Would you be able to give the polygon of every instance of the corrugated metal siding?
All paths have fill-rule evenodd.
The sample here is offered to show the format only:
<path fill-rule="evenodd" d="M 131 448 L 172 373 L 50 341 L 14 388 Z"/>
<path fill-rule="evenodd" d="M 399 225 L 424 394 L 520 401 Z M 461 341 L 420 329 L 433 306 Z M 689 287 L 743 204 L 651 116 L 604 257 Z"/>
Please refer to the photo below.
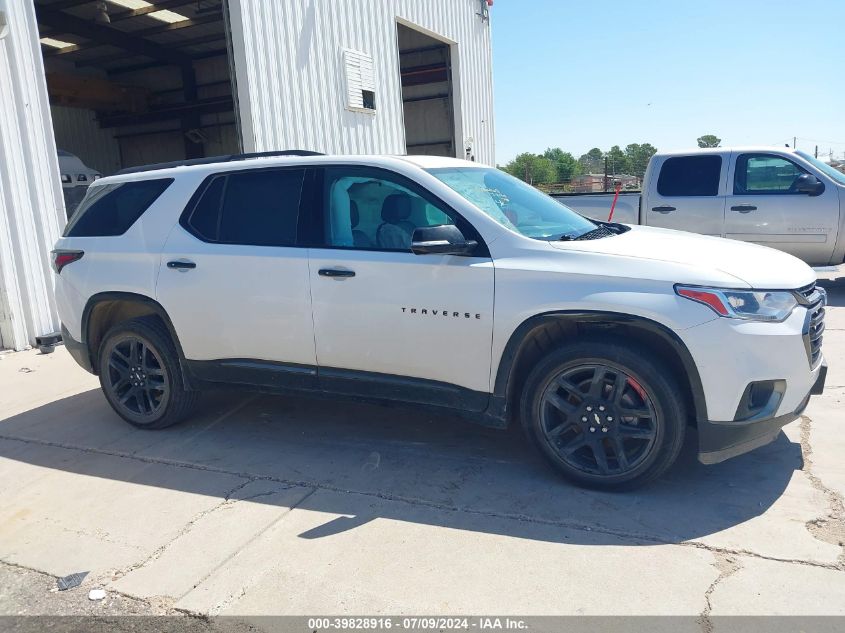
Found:
<path fill-rule="evenodd" d="M 0 40 L 0 286 L 6 297 L 6 308 L 11 315 L 0 323 L 4 345 L 20 349 L 34 342 L 34 336 L 58 330 L 49 253 L 64 223 L 64 209 L 56 152 L 33 3 L 29 2 L 0 0 L 0 10 L 5 12 L 9 25 L 9 33 Z"/>
<path fill-rule="evenodd" d="M 121 168 L 119 144 L 114 137 L 114 129 L 101 129 L 95 119 L 96 113 L 92 110 L 59 106 L 50 106 L 57 147 L 76 155 L 88 166 L 99 171 L 104 175 L 111 175 Z"/>
<path fill-rule="evenodd" d="M 292 148 L 310 149 L 330 153 L 405 153 L 405 145 L 396 28 L 397 20 L 458 45 L 452 47 L 456 108 L 460 114 L 456 131 L 459 144 L 473 138 L 473 153 L 479 162 L 495 163 L 494 144 L 490 24 L 476 15 L 480 8 L 478 0 L 290 0 L 283 2 L 242 0 L 229 3 L 239 105 L 245 152 Z M 349 111 L 345 106 L 346 94 L 342 49 L 360 50 L 372 56 L 375 63 L 377 112 L 373 114 Z"/>

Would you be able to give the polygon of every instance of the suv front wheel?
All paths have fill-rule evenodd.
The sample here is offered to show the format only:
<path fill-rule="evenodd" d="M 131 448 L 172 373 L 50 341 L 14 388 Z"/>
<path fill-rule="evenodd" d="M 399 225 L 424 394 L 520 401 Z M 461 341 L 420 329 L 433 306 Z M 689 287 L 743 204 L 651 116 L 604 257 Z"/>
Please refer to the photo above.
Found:
<path fill-rule="evenodd" d="M 159 320 L 153 317 L 143 317 L 118 324 L 109 330 L 104 338 L 99 351 L 99 376 L 102 389 L 110 405 L 125 420 L 138 428 L 151 429 L 161 429 L 177 423 L 189 414 L 197 399 L 198 392 L 184 390 L 178 355 L 167 331 Z"/>
<path fill-rule="evenodd" d="M 621 341 L 602 341 L 593 339 L 569 343 L 550 353 L 540 361 L 527 378 L 522 396 L 521 415 L 524 430 L 540 451 L 555 468 L 579 484 L 603 489 L 631 489 L 657 478 L 670 467 L 677 457 L 684 439 L 686 414 L 678 386 L 665 366 L 650 355 L 646 349 Z"/>

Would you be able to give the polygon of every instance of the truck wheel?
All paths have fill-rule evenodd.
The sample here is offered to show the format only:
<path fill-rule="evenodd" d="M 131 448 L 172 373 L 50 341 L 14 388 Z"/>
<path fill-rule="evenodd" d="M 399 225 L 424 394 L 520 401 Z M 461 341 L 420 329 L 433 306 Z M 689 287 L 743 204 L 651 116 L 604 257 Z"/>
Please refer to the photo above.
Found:
<path fill-rule="evenodd" d="M 543 455 L 559 471 L 578 484 L 601 489 L 630 489 L 643 485 L 664 473 L 675 461 L 683 444 L 686 422 L 685 406 L 679 395 L 680 391 L 669 370 L 651 356 L 646 349 L 621 341 L 588 339 L 568 344 L 553 351 L 540 361 L 527 378 L 521 398 L 521 417 L 524 430 Z"/>
<path fill-rule="evenodd" d="M 178 355 L 169 334 L 160 321 L 154 318 L 145 317 L 120 323 L 109 330 L 104 338 L 99 351 L 99 376 L 102 389 L 110 405 L 125 420 L 138 428 L 151 429 L 161 429 L 177 423 L 187 416 L 197 400 L 198 392 L 184 390 Z"/>

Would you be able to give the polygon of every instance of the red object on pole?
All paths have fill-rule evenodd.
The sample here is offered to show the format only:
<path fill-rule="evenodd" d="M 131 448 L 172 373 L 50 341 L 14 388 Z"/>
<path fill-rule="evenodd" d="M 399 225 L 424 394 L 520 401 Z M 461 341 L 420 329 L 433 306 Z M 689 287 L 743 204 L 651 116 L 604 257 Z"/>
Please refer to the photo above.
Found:
<path fill-rule="evenodd" d="M 618 182 L 616 187 L 615 194 L 611 207 L 610 212 L 608 219 L 609 223 L 612 219 L 614 211 L 620 192 L 622 184 L 621 182 Z"/>

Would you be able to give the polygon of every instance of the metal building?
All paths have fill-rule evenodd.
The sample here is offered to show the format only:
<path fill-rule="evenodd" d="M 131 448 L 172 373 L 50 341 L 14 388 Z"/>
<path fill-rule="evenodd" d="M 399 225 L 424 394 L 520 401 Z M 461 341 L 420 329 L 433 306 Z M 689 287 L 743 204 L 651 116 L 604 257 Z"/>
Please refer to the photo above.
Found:
<path fill-rule="evenodd" d="M 58 330 L 48 252 L 91 179 L 129 166 L 230 153 L 298 148 L 331 153 L 439 154 L 494 163 L 491 49 L 489 0 L 0 0 L 0 348 L 23 349 L 37 336 Z"/>

